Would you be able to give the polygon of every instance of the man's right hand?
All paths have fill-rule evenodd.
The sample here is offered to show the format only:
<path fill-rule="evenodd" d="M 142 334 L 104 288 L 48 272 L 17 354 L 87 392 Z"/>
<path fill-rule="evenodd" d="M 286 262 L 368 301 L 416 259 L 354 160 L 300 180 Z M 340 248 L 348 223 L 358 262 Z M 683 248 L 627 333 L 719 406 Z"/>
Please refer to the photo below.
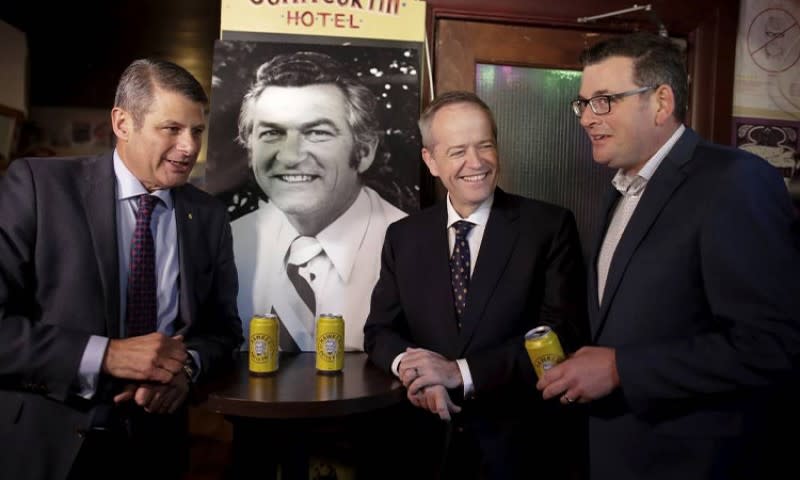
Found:
<path fill-rule="evenodd" d="M 441 385 L 433 385 L 422 389 L 413 395 L 409 390 L 407 397 L 414 406 L 427 410 L 432 413 L 438 415 L 442 420 L 449 421 L 451 418 L 451 413 L 459 413 L 462 408 L 453 403 L 445 387 Z"/>
<path fill-rule="evenodd" d="M 102 366 L 103 372 L 117 378 L 132 380 L 157 382 L 166 384 L 170 382 L 176 374 L 183 374 L 182 369 L 188 355 L 182 336 L 169 337 L 161 333 L 156 332 L 146 335 L 121 339 L 111 339 L 108 344 Z"/>

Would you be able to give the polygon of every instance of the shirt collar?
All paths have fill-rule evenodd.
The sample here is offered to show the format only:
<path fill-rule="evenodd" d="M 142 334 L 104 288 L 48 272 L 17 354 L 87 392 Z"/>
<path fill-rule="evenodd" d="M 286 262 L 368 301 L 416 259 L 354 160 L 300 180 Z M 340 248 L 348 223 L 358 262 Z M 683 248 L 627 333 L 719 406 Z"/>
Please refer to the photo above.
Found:
<path fill-rule="evenodd" d="M 359 251 L 363 242 L 372 219 L 372 208 L 369 197 L 364 189 L 360 188 L 358 196 L 352 205 L 338 218 L 324 229 L 316 236 L 340 277 L 346 284 L 349 280 Z"/>
<path fill-rule="evenodd" d="M 349 282 L 356 259 L 372 219 L 372 206 L 369 198 L 365 190 L 361 188 L 355 201 L 342 215 L 316 235 L 317 239 L 343 282 Z M 277 245 L 278 251 L 284 252 L 284 268 L 288 255 L 288 251 L 292 241 L 300 235 L 281 211 L 284 219 L 283 225 L 279 232 Z"/>
<path fill-rule="evenodd" d="M 685 125 L 680 125 L 672 135 L 645 164 L 636 175 L 625 175 L 621 169 L 618 170 L 612 180 L 612 185 L 623 195 L 628 195 L 635 196 L 640 195 L 660 164 L 678 140 L 685 130 Z"/>
<path fill-rule="evenodd" d="M 118 152 L 115 148 L 113 155 L 113 163 L 117 186 L 117 200 L 125 200 L 137 197 L 148 193 L 157 197 L 163 202 L 167 209 L 171 209 L 173 205 L 172 197 L 169 189 L 165 190 L 157 190 L 150 193 L 130 171 L 119 156 Z"/>
<path fill-rule="evenodd" d="M 452 205 L 449 192 L 447 195 L 447 202 L 446 200 L 448 218 L 447 219 L 447 228 L 449 228 L 456 222 L 460 220 L 465 220 L 478 225 L 486 225 L 490 213 L 494 198 L 494 191 L 475 211 L 466 218 L 462 218 L 456 211 Z"/>

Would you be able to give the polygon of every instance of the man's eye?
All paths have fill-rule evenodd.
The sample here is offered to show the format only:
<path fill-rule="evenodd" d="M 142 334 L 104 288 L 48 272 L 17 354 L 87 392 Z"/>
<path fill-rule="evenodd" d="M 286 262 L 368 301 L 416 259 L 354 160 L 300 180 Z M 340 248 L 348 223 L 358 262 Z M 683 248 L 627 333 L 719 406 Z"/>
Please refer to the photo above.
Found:
<path fill-rule="evenodd" d="M 334 133 L 327 130 L 321 129 L 313 129 L 305 131 L 305 135 L 310 141 L 315 142 L 320 142 L 328 140 L 334 137 Z"/>
<path fill-rule="evenodd" d="M 268 142 L 277 140 L 283 136 L 283 132 L 275 129 L 267 129 L 259 131 L 258 137 L 260 140 Z"/>
<path fill-rule="evenodd" d="M 168 126 L 164 128 L 171 134 L 179 134 L 181 130 L 181 128 L 176 126 Z"/>
<path fill-rule="evenodd" d="M 492 143 L 489 142 L 479 145 L 479 148 L 482 150 L 488 150 L 496 148 L 494 147 L 496 146 Z"/>
<path fill-rule="evenodd" d="M 448 156 L 452 158 L 458 158 L 464 155 L 465 151 L 465 150 L 460 149 L 458 150 L 453 150 L 449 152 Z"/>

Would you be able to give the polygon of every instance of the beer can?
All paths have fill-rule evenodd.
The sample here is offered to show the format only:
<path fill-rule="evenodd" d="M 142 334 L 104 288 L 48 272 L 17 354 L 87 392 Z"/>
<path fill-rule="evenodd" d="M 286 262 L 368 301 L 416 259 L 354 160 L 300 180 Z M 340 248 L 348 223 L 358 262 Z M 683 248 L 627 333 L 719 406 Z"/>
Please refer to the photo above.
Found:
<path fill-rule="evenodd" d="M 321 314 L 317 320 L 316 329 L 316 368 L 318 372 L 325 373 L 336 373 L 342 371 L 344 362 L 344 321 L 342 315 L 326 314 Z"/>
<path fill-rule="evenodd" d="M 544 372 L 564 360 L 565 356 L 559 340 L 555 332 L 548 326 L 538 326 L 531 330 L 525 334 L 525 347 L 538 377 L 541 378 Z"/>
<path fill-rule="evenodd" d="M 252 374 L 259 375 L 267 374 L 277 371 L 279 366 L 279 321 L 277 316 L 273 314 L 267 314 L 263 315 L 254 315 L 251 320 L 250 324 L 249 341 L 249 369 Z"/>

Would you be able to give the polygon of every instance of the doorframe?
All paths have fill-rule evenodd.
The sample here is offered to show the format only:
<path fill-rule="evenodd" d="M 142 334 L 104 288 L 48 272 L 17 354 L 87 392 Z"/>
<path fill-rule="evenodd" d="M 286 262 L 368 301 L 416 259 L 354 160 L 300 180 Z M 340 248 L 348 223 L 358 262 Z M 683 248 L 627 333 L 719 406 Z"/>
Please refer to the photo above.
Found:
<path fill-rule="evenodd" d="M 739 0 L 653 0 L 653 5 L 671 36 L 684 38 L 687 42 L 688 66 L 690 77 L 690 99 L 688 124 L 702 136 L 717 143 L 729 144 L 731 140 L 733 88 L 739 5 Z M 621 33 L 639 30 L 654 30 L 654 25 L 648 21 L 616 21 L 589 25 L 576 22 L 578 17 L 598 13 L 597 1 L 591 0 L 572 0 L 568 2 L 549 2 L 506 0 L 483 1 L 479 0 L 428 0 L 427 35 L 434 80 L 448 73 L 436 71 L 435 46 L 438 40 L 436 29 L 439 19 L 455 19 L 549 28 L 566 28 L 598 33 Z M 629 0 L 606 0 L 600 10 L 610 11 L 630 7 Z M 430 92 L 429 85 L 423 92 L 423 103 L 428 104 Z M 731 52 L 726 55 L 719 52 Z"/>

